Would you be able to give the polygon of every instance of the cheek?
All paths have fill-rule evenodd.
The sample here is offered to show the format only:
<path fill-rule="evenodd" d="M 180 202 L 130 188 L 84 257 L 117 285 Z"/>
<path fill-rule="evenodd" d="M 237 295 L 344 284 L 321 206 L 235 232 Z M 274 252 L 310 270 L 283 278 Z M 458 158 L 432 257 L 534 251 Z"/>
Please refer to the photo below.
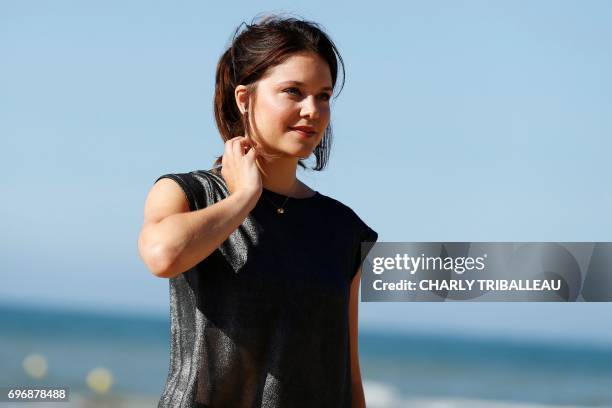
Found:
<path fill-rule="evenodd" d="M 329 105 L 328 105 L 321 108 L 321 116 L 327 120 L 328 122 L 331 116 L 331 110 Z"/>
<path fill-rule="evenodd" d="M 319 109 L 320 121 L 320 123 L 326 127 L 329 125 L 331 118 L 331 111 L 328 105 L 327 107 L 324 106 Z"/>
<path fill-rule="evenodd" d="M 291 124 L 291 118 L 295 115 L 296 109 L 294 105 L 280 98 L 268 97 L 257 107 L 259 112 L 259 118 L 263 126 L 270 127 L 276 127 L 284 129 Z"/>

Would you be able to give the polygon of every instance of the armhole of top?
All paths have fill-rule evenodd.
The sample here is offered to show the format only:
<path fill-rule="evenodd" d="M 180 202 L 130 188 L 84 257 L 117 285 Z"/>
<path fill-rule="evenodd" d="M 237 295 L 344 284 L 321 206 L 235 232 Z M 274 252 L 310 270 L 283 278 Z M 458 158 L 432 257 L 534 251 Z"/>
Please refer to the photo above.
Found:
<path fill-rule="evenodd" d="M 359 225 L 358 230 L 357 251 L 354 262 L 353 270 L 351 271 L 350 280 L 351 282 L 356 275 L 359 268 L 362 267 L 364 261 L 370 251 L 375 244 L 378 239 L 378 233 L 371 228 L 366 224 L 358 217 L 358 223 Z"/>
<path fill-rule="evenodd" d="M 188 202 L 190 211 L 195 211 L 206 206 L 206 195 L 204 191 L 204 187 L 199 180 L 190 173 L 168 173 L 157 178 L 156 182 L 163 178 L 168 178 L 174 180 L 182 189 Z M 187 281 L 189 285 L 193 285 L 194 279 L 197 279 L 198 264 L 177 276 L 171 280 L 183 278 Z"/>
<path fill-rule="evenodd" d="M 175 174 L 166 174 L 159 177 L 155 182 L 156 182 L 163 178 L 168 178 L 173 180 L 180 186 L 184 193 L 188 202 L 189 207 L 190 211 L 195 211 L 197 208 L 195 196 L 193 188 L 190 184 L 189 179 L 189 173 L 179 173 Z"/>

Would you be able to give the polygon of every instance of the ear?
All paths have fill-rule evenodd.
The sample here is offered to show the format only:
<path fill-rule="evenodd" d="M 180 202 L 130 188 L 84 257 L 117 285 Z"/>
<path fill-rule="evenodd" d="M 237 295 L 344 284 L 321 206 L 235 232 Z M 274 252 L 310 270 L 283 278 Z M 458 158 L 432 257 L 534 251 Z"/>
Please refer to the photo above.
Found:
<path fill-rule="evenodd" d="M 249 98 L 247 86 L 243 85 L 238 85 L 235 89 L 235 100 L 238 108 L 242 115 L 243 114 L 247 111 L 248 101 L 248 96 Z"/>

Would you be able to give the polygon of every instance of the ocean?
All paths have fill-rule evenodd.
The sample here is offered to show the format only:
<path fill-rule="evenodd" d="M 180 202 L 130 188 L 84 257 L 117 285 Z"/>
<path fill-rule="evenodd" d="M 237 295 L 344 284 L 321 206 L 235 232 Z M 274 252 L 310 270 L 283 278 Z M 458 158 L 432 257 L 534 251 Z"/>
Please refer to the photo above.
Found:
<path fill-rule="evenodd" d="M 612 407 L 612 347 L 574 343 L 570 344 L 489 337 L 454 336 L 429 333 L 408 333 L 361 330 L 359 340 L 361 369 L 368 408 L 398 408 L 407 407 L 433 408 L 474 407 Z M 156 406 L 168 373 L 170 332 L 169 319 L 35 308 L 0 304 L 0 386 L 66 386 L 71 389 L 70 403 L 57 403 L 52 406 L 121 406 L 132 407 Z M 15 407 L 36 406 L 49 406 L 44 403 L 14 403 Z"/>

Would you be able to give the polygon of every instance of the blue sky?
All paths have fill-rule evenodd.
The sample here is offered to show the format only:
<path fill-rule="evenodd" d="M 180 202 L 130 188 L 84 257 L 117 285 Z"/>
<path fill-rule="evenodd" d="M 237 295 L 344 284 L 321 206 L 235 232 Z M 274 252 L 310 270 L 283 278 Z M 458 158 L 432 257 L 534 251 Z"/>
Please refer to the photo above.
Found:
<path fill-rule="evenodd" d="M 290 12 L 321 23 L 336 43 L 347 65 L 346 86 L 331 108 L 335 137 L 330 166 L 323 172 L 300 173 L 299 177 L 314 188 L 351 206 L 386 241 L 612 241 L 612 232 L 609 152 L 612 146 L 612 53 L 612 3 L 589 1 L 493 1 L 378 2 L 358 7 L 348 2 L 183 2 L 3 2 L 0 6 L 0 168 L 4 174 L 1 249 L 4 281 L 0 288 L 1 300 L 78 308 L 166 315 L 168 308 L 168 281 L 152 277 L 138 257 L 137 241 L 145 195 L 160 174 L 209 168 L 222 146 L 211 112 L 215 65 L 237 25 L 263 12 Z M 599 323 L 611 310 L 607 304 L 567 305 L 367 303 L 361 306 L 362 325 L 402 328 L 429 328 L 586 336 L 612 340 L 612 330 Z"/>

